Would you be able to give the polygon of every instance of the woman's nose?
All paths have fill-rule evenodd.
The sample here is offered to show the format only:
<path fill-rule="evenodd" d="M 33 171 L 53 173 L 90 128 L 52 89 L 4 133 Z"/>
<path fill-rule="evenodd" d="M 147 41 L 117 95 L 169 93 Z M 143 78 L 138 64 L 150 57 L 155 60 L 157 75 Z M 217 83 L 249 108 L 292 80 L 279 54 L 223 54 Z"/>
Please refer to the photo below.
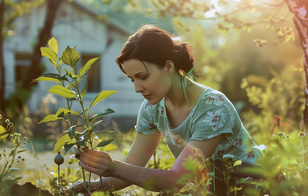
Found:
<path fill-rule="evenodd" d="M 136 93 L 140 93 L 143 92 L 144 88 L 143 89 L 142 85 L 137 82 L 134 82 L 135 90 Z"/>

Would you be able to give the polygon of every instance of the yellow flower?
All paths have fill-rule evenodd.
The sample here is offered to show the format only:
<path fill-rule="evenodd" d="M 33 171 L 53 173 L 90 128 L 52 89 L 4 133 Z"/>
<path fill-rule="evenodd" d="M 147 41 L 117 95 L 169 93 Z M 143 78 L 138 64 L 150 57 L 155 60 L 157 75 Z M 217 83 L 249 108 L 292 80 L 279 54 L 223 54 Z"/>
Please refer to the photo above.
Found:
<path fill-rule="evenodd" d="M 6 138 L 9 134 L 8 132 L 7 134 L 7 131 L 4 127 L 0 125 L 0 141 Z"/>

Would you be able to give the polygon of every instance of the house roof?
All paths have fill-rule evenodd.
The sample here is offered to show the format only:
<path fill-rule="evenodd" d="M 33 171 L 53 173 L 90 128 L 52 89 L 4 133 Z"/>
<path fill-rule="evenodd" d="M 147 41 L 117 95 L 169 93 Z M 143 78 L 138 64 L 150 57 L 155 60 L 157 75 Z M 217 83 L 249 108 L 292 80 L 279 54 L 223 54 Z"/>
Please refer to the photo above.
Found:
<path fill-rule="evenodd" d="M 137 10 L 132 11 L 128 13 L 124 10 L 126 5 L 128 4 L 127 1 L 114 1 L 110 4 L 106 5 L 101 1 L 95 0 L 93 4 L 89 3 L 87 6 L 86 3 L 81 2 L 86 0 L 74 0 L 73 3 L 86 11 L 96 17 L 99 16 L 106 15 L 110 16 L 109 19 L 109 23 L 124 33 L 132 34 L 142 25 L 150 23 L 150 24 L 154 24 L 167 30 L 173 32 L 174 30 L 172 27 L 172 16 L 166 16 L 166 18 L 157 18 L 155 13 L 146 17 L 145 12 L 141 12 Z M 111 5 L 112 3 L 116 3 L 116 7 Z"/>
<path fill-rule="evenodd" d="M 132 31 L 128 26 L 122 25 L 124 24 L 117 20 L 112 17 L 108 18 L 108 24 L 112 26 L 121 32 L 129 35 L 133 33 L 133 29 Z M 77 7 L 77 8 L 81 9 L 86 12 L 90 15 L 96 18 L 101 15 L 99 12 L 93 9 L 92 9 L 84 4 L 78 1 L 74 1 L 73 0 L 72 5 Z"/>

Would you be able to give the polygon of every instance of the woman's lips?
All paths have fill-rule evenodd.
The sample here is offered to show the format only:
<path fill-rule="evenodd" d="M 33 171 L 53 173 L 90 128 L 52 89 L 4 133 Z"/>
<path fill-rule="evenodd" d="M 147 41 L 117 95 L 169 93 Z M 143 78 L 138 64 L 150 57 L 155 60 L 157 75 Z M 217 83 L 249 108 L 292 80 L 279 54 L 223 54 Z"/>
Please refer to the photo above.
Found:
<path fill-rule="evenodd" d="M 151 95 L 143 95 L 145 99 L 149 99 Z"/>

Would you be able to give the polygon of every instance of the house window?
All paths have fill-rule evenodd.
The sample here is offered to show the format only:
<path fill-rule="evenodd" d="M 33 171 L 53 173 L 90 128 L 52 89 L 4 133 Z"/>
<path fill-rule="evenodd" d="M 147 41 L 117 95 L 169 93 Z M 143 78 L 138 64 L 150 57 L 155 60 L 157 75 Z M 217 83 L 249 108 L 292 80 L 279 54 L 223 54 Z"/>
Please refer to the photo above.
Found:
<path fill-rule="evenodd" d="M 17 87 L 21 85 L 21 83 L 25 77 L 26 75 L 31 62 L 31 54 L 20 53 L 16 53 L 15 56 L 15 87 Z"/>
<path fill-rule="evenodd" d="M 87 92 L 91 92 L 93 93 L 100 92 L 101 88 L 100 71 L 100 61 L 98 60 L 94 63 L 93 63 L 91 67 L 88 71 L 87 78 L 86 77 L 87 85 Z M 84 66 L 90 59 L 98 57 L 100 55 L 86 54 L 82 54 L 81 58 L 82 62 L 82 66 Z"/>

